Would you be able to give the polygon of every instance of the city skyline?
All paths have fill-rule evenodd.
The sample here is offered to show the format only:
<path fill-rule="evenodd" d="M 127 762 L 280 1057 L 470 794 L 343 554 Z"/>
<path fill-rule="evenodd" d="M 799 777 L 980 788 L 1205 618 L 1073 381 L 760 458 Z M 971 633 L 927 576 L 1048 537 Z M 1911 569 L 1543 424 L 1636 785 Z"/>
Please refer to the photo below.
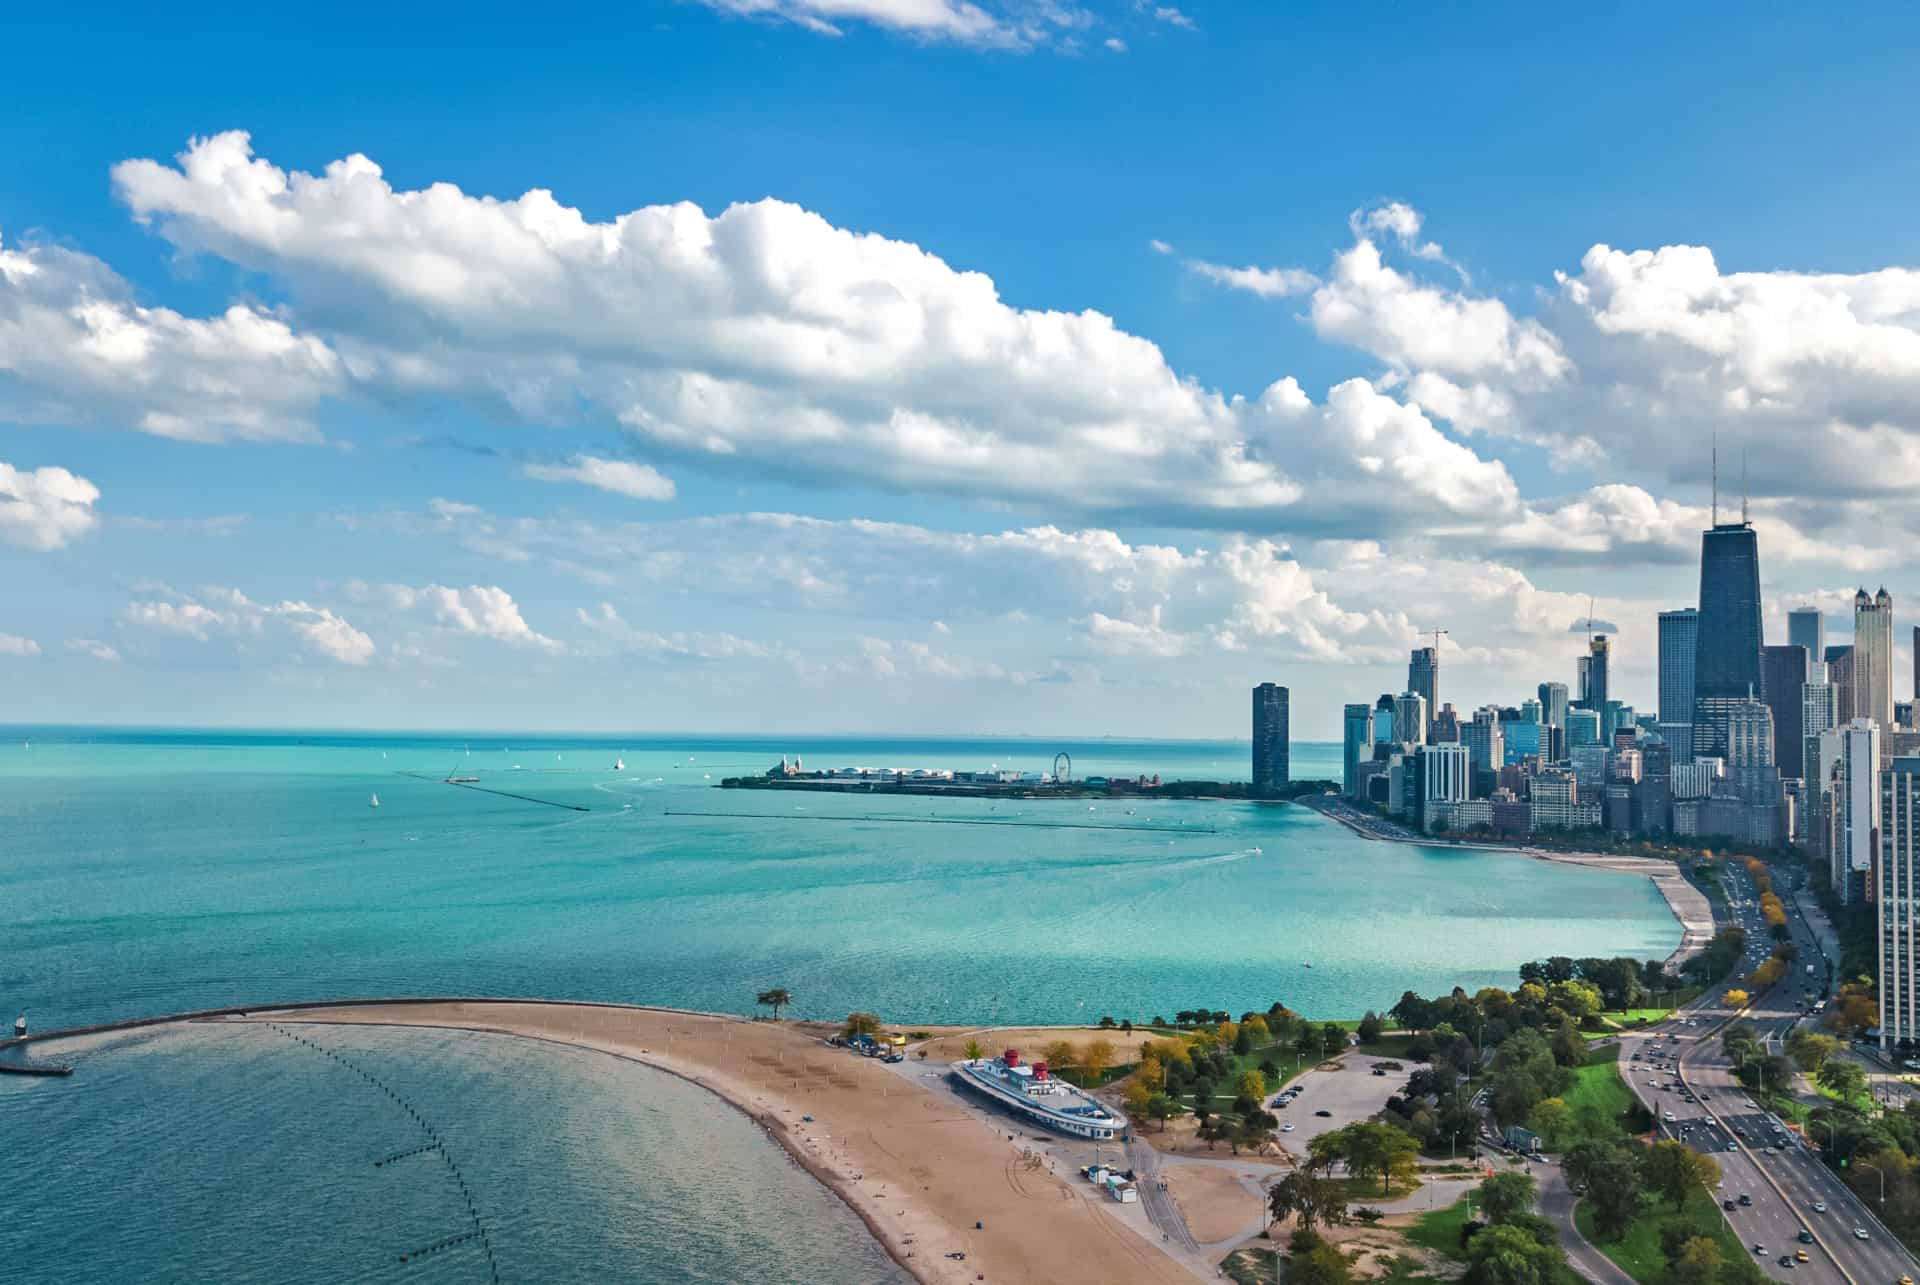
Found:
<path fill-rule="evenodd" d="M 1920 601 L 1899 556 L 1916 534 L 1895 497 L 1916 480 L 1915 238 L 1857 163 L 1898 143 L 1830 96 L 1849 142 L 1809 152 L 1807 180 L 1757 228 L 1735 201 L 1755 137 L 1807 126 L 1807 108 L 1741 89 L 1739 120 L 1702 120 L 1624 29 L 1611 35 L 1635 51 L 1636 100 L 1688 124 L 1651 130 L 1631 194 L 1459 178 L 1511 172 L 1539 148 L 1502 130 L 1441 139 L 1408 106 L 1442 93 L 1497 110 L 1456 63 L 1338 71 L 1359 17 L 1316 14 L 1279 35 L 1243 12 L 1089 6 L 1072 26 L 1020 24 L 996 6 L 966 29 L 895 23 L 884 4 L 809 23 L 806 5 L 642 4 L 604 31 L 618 64 L 481 6 L 455 66 L 415 20 L 395 22 L 372 88 L 278 16 L 260 31 L 189 44 L 168 30 L 83 31 L 57 13 L 26 20 L 47 54 L 17 83 L 56 102 L 84 47 L 93 67 L 144 67 L 159 51 L 202 74 L 126 113 L 0 113 L 0 665 L 17 721 L 650 731 L 897 732 L 1241 738 L 1249 685 L 1287 682 L 1296 739 L 1337 741 L 1347 694 L 1402 690 L 1409 651 L 1436 643 L 1456 710 L 1505 699 L 1512 674 L 1577 686 L 1573 649 L 1589 627 L 1609 635 L 1608 694 L 1654 709 L 1658 613 L 1694 601 L 1694 546 L 1711 519 L 1710 446 L 1743 463 L 1762 543 L 1766 637 L 1807 601 L 1845 639 L 1857 585 Z M 1618 120 L 1547 78 L 1536 85 L 1558 141 L 1597 147 Z M 1745 53 L 1759 85 L 1829 37 L 1794 19 Z M 1246 165 L 1255 147 L 1311 132 L 1304 170 Z M 1421 38 L 1460 61 L 1500 55 L 1423 14 Z M 1368 112 L 1329 124 L 1319 102 L 1360 84 Z M 1890 638 L 1894 700 L 1915 663 L 1909 629 Z M 1002 103 L 978 120 L 955 120 L 953 100 Z M 840 85 L 845 112 L 817 111 L 820 82 Z M 1071 138 L 1077 165 L 1023 139 Z M 1215 174 L 1240 175 L 1233 201 L 1211 195 Z M 1146 108 L 1148 82 L 1183 105 Z"/>

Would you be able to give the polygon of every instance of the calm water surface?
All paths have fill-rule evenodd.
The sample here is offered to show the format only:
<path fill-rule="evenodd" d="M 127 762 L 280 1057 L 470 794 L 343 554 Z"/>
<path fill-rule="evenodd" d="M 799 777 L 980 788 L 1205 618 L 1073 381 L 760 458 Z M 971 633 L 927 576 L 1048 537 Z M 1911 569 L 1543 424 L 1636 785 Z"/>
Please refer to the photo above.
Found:
<path fill-rule="evenodd" d="M 1105 742 L 632 740 L 21 730 L 0 749 L 0 1009 L 27 1009 L 41 1028 L 202 1007 L 400 993 L 559 996 L 748 1011 L 757 990 L 787 986 L 800 1016 L 838 1016 L 859 1007 L 907 1021 L 1069 1021 L 1107 1014 L 1140 1018 L 1188 1007 L 1263 1008 L 1277 998 L 1315 1017 L 1387 1006 L 1404 990 L 1512 983 L 1516 964 L 1545 954 L 1665 956 L 1680 930 L 1648 881 L 1507 856 L 1368 842 L 1302 808 L 1207 802 L 968 801 L 715 790 L 721 776 L 761 771 L 786 751 L 809 763 L 1049 768 L 1056 748 L 1072 752 L 1076 774 L 1155 771 L 1170 779 L 1244 779 L 1245 745 Z M 1295 776 L 1337 776 L 1338 746 L 1298 745 Z M 439 783 L 452 770 L 490 787 L 590 810 L 576 812 Z"/>
<path fill-rule="evenodd" d="M 0 1228 L 0 1280 L 68 1285 L 136 1281 L 226 1281 L 300 1285 L 342 1282 L 501 1282 L 906 1283 L 851 1212 L 727 1104 L 673 1077 L 599 1054 L 492 1035 L 327 1026 L 287 1026 L 336 1055 L 332 1058 L 259 1024 L 199 1024 L 41 1045 L 41 1054 L 77 1065 L 67 1081 L 0 1077 L 0 1128 L 11 1170 Z M 419 1152 L 432 1139 L 403 1103 L 435 1131 L 444 1149 Z"/>

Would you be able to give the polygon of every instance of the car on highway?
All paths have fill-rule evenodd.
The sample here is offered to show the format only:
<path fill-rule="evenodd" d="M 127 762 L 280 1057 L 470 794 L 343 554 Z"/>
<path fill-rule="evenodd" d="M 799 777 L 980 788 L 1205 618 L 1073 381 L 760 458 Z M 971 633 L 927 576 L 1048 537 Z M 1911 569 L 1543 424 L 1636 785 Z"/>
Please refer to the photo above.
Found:
<path fill-rule="evenodd" d="M 1735 1202 L 1731 1199 L 1723 1199 L 1721 1203 L 1724 1211 L 1733 1211 L 1735 1208 Z"/>
<path fill-rule="evenodd" d="M 1751 1194 L 1743 1193 L 1738 1196 L 1738 1204 L 1743 1207 L 1750 1207 L 1753 1203 Z"/>
<path fill-rule="evenodd" d="M 1856 1227 L 1853 1233 L 1856 1240 L 1865 1241 L 1871 1240 L 1869 1234 L 1864 1228 Z"/>
<path fill-rule="evenodd" d="M 1803 1250 L 1796 1250 L 1794 1256 L 1796 1261 L 1804 1263 L 1810 1261 L 1807 1251 Z"/>
<path fill-rule="evenodd" d="M 1767 1252 L 1764 1245 L 1759 1243 L 1754 1243 L 1751 1248 L 1753 1253 L 1757 1256 L 1764 1257 Z"/>
<path fill-rule="evenodd" d="M 1330 1110 L 1320 1109 L 1314 1113 L 1316 1117 L 1325 1118 L 1330 1118 L 1332 1114 Z"/>
<path fill-rule="evenodd" d="M 1816 1201 L 1811 1205 L 1814 1212 L 1823 1214 L 1827 1212 L 1827 1205 L 1822 1201 Z"/>
<path fill-rule="evenodd" d="M 1803 1228 L 1798 1234 L 1798 1239 L 1801 1243 L 1806 1244 L 1814 1243 L 1814 1238 L 1810 1230 Z"/>
<path fill-rule="evenodd" d="M 1787 1268 L 1791 1268 L 1795 1266 L 1793 1256 L 1789 1254 L 1781 1254 L 1777 1260 L 1779 1266 Z"/>

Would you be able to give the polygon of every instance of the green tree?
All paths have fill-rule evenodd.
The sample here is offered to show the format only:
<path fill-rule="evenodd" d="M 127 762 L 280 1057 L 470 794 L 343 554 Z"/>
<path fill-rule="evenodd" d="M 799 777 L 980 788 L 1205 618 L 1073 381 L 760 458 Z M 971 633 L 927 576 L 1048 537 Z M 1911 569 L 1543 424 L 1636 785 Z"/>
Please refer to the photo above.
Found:
<path fill-rule="evenodd" d="M 1710 1190 L 1720 1179 L 1719 1167 L 1715 1161 L 1680 1142 L 1668 1140 L 1656 1143 L 1644 1153 L 1641 1163 L 1641 1179 L 1647 1189 L 1666 1198 L 1676 1211 L 1684 1207 L 1688 1196 L 1694 1190 Z"/>
<path fill-rule="evenodd" d="M 1818 1072 L 1828 1059 L 1842 1048 L 1842 1042 L 1833 1037 L 1808 1030 L 1801 1030 L 1794 1033 L 1786 1042 L 1787 1053 L 1803 1071 Z"/>
<path fill-rule="evenodd" d="M 1327 1022 L 1321 1029 L 1321 1050 L 1324 1056 L 1331 1057 L 1343 1052 L 1349 1047 L 1348 1034 L 1344 1028 L 1335 1023 Z"/>
<path fill-rule="evenodd" d="M 1384 1027 L 1382 1020 L 1374 1011 L 1368 1010 L 1360 1021 L 1356 1032 L 1363 1043 L 1370 1043 L 1376 1041 L 1381 1037 Z"/>
<path fill-rule="evenodd" d="M 1681 1245 L 1678 1253 L 1670 1258 L 1668 1279 L 1671 1285 L 1715 1285 L 1724 1261 L 1717 1245 L 1710 1237 L 1694 1235 L 1687 1238 Z"/>
<path fill-rule="evenodd" d="M 1479 1201 L 1487 1222 L 1491 1224 L 1511 1223 L 1520 1214 L 1530 1212 L 1535 1204 L 1536 1181 L 1526 1173 L 1509 1172 L 1496 1174 L 1482 1182 L 1478 1189 Z"/>
<path fill-rule="evenodd" d="M 1264 1097 L 1266 1090 L 1265 1078 L 1259 1070 L 1250 1069 L 1241 1073 L 1236 1082 L 1236 1091 L 1238 1095 L 1253 1099 L 1257 1102 Z"/>
<path fill-rule="evenodd" d="M 778 1021 L 781 1008 L 790 1005 L 792 1001 L 791 992 L 784 988 L 775 988 L 757 993 L 756 1004 L 760 1006 L 772 1007 L 774 1020 Z"/>
<path fill-rule="evenodd" d="M 881 1017 L 873 1013 L 856 1011 L 848 1015 L 844 1028 L 844 1034 L 848 1036 L 864 1034 L 870 1035 L 878 1032 L 882 1025 Z"/>
<path fill-rule="evenodd" d="M 1843 1101 L 1852 1101 L 1866 1094 L 1868 1087 L 1868 1079 L 1862 1068 L 1856 1063 L 1842 1058 L 1834 1057 L 1825 1061 L 1816 1074 L 1818 1084 Z"/>
<path fill-rule="evenodd" d="M 977 1060 L 984 1056 L 984 1047 L 978 1039 L 968 1039 L 963 1048 L 963 1053 L 968 1060 Z"/>
<path fill-rule="evenodd" d="M 1587 1141 L 1572 1147 L 1563 1158 L 1563 1167 L 1569 1184 L 1586 1187 L 1585 1200 L 1592 1210 L 1598 1235 L 1603 1240 L 1618 1240 L 1637 1216 L 1640 1200 L 1639 1178 L 1633 1152 L 1627 1145 L 1610 1141 Z"/>
<path fill-rule="evenodd" d="M 1288 1285 L 1351 1285 L 1355 1278 L 1351 1261 L 1331 1245 L 1322 1242 L 1302 1254 L 1295 1254 L 1291 1259 L 1287 1275 Z"/>
<path fill-rule="evenodd" d="M 1146 1113 L 1148 1117 L 1158 1123 L 1163 1133 L 1167 1122 L 1175 1113 L 1175 1104 L 1171 1098 L 1164 1094 L 1152 1094 L 1146 1104 Z"/>
<path fill-rule="evenodd" d="M 1549 1147 L 1557 1150 L 1564 1145 L 1574 1127 L 1574 1113 L 1563 1098 L 1549 1097 L 1537 1102 L 1527 1116 L 1527 1127 L 1541 1136 Z"/>
<path fill-rule="evenodd" d="M 1492 1225 L 1477 1233 L 1468 1244 L 1469 1267 L 1463 1279 L 1470 1285 L 1556 1285 L 1565 1269 L 1565 1254 L 1555 1245 L 1542 1244 L 1529 1229 L 1515 1225 Z"/>
<path fill-rule="evenodd" d="M 1310 1232 L 1318 1225 L 1339 1226 L 1347 1222 L 1347 1207 L 1335 1183 L 1302 1167 L 1294 1170 L 1268 1190 L 1268 1203 L 1273 1221 L 1281 1222 L 1291 1215 L 1297 1215 L 1301 1229 Z"/>

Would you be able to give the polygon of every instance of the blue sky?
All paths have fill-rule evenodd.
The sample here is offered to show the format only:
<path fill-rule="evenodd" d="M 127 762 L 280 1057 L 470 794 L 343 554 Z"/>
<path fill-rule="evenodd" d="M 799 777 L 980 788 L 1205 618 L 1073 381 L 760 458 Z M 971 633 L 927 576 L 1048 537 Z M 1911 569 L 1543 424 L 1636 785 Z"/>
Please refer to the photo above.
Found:
<path fill-rule="evenodd" d="M 1242 735 L 1248 681 L 1292 681 L 1305 734 L 1333 735 L 1340 702 L 1398 687 L 1419 628 L 1449 625 L 1451 696 L 1464 707 L 1572 676 L 1570 629 L 1590 592 L 1620 629 L 1628 692 L 1651 698 L 1652 611 L 1690 601 L 1709 437 L 1750 461 L 1770 596 L 1830 606 L 1861 579 L 1905 596 L 1903 489 L 1920 480 L 1920 377 L 1910 9 L 1762 13 L 1730 7 L 1451 11 L 1005 0 L 696 0 L 615 8 L 466 6 L 25 17 L 0 115 L 0 341 L 0 664 L 23 720 Z M 579 214 L 566 233 L 522 201 L 535 188 Z M 618 219 L 651 231 L 606 257 Z M 380 168 L 312 180 L 355 154 Z"/>

